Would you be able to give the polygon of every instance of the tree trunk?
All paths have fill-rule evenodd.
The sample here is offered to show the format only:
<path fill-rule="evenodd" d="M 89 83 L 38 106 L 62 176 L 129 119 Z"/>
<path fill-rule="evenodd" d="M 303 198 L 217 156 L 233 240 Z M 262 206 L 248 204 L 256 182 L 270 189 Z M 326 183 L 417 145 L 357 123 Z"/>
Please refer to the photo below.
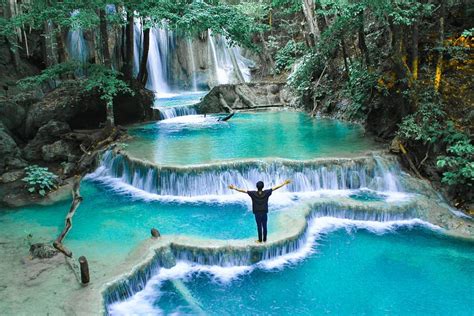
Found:
<path fill-rule="evenodd" d="M 419 55 L 418 45 L 419 37 L 418 23 L 415 22 L 413 26 L 412 43 L 412 74 L 414 79 L 417 80 L 418 78 Z"/>
<path fill-rule="evenodd" d="M 302 6 L 303 12 L 309 28 L 311 34 L 313 38 L 312 41 L 314 46 L 319 39 L 320 37 L 320 30 L 314 14 L 315 10 L 315 5 L 314 0 L 302 0 Z"/>
<path fill-rule="evenodd" d="M 445 17 L 445 5 L 443 0 L 441 0 L 440 14 L 439 21 L 439 53 L 436 65 L 435 77 L 434 82 L 434 87 L 435 91 L 438 91 L 440 86 L 441 81 L 443 61 L 444 47 L 444 39 Z"/>
<path fill-rule="evenodd" d="M 146 84 L 148 76 L 147 67 L 147 63 L 149 50 L 150 34 L 150 28 L 147 28 L 143 30 L 143 48 L 142 57 L 140 63 L 140 67 L 137 79 L 140 82 L 144 85 Z"/>
<path fill-rule="evenodd" d="M 369 53 L 367 48 L 365 39 L 364 22 L 364 11 L 363 11 L 359 13 L 359 17 L 358 38 L 358 43 L 360 51 L 365 60 L 366 66 L 369 67 L 371 63 Z"/>
<path fill-rule="evenodd" d="M 65 222 L 65 226 L 63 230 L 56 240 L 54 241 L 53 246 L 58 250 L 68 257 L 72 257 L 72 252 L 63 245 L 63 241 L 66 236 L 69 232 L 72 227 L 72 219 L 76 211 L 83 199 L 80 193 L 80 184 L 82 177 L 76 175 L 74 182 L 72 192 L 73 198 L 70 209 L 66 217 Z"/>
<path fill-rule="evenodd" d="M 17 33 L 15 30 L 11 36 L 7 36 L 6 39 L 9 49 L 12 61 L 16 69 L 18 70 L 20 62 L 19 48 L 18 41 Z M 4 18 L 9 19 L 15 16 L 14 9 L 15 11 L 15 1 L 9 1 L 5 3 L 4 4 Z"/>
<path fill-rule="evenodd" d="M 109 47 L 107 24 L 105 11 L 103 8 L 99 10 L 100 24 L 100 34 L 102 46 L 102 55 L 104 59 L 104 63 L 106 67 L 111 68 L 111 61 Z"/>
<path fill-rule="evenodd" d="M 125 68 L 124 75 L 127 80 L 131 80 L 133 76 L 134 54 L 134 22 L 133 11 L 128 11 L 127 14 L 126 38 L 126 53 Z"/>

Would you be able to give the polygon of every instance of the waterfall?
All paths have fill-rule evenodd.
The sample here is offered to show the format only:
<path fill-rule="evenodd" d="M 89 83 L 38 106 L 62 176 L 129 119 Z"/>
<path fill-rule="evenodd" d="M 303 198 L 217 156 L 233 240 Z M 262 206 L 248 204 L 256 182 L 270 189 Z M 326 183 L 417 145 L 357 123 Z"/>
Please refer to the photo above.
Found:
<path fill-rule="evenodd" d="M 211 30 L 208 30 L 208 41 L 210 49 L 210 56 L 212 59 L 212 64 L 215 77 L 218 84 L 225 84 L 229 83 L 229 79 L 228 75 L 226 71 L 221 64 L 218 59 L 218 57 L 216 47 L 215 39 L 212 35 L 212 34 Z"/>
<path fill-rule="evenodd" d="M 73 27 L 68 33 L 67 38 L 67 42 L 66 44 L 68 52 L 72 59 L 74 59 L 83 63 L 87 61 L 89 55 L 87 43 L 84 36 L 82 29 L 78 27 Z M 76 10 L 71 13 L 71 17 L 77 15 L 80 11 Z"/>
<path fill-rule="evenodd" d="M 177 37 L 173 31 L 167 29 L 165 24 L 163 28 L 159 28 L 155 27 L 150 29 L 150 42 L 147 65 L 148 77 L 146 88 L 155 92 L 158 96 L 169 94 L 174 90 L 173 86 L 175 82 L 182 80 L 179 74 L 172 73 L 172 69 L 171 65 L 175 65 L 178 54 L 176 47 L 176 41 L 181 41 L 185 45 L 184 50 L 185 54 L 184 58 L 187 58 L 187 65 L 181 65 L 189 79 L 193 91 L 197 91 L 199 83 L 197 75 L 196 58 L 192 39 L 188 38 Z M 249 81 L 251 79 L 250 72 L 250 68 L 254 63 L 250 60 L 245 58 L 241 55 L 240 48 L 235 46 L 231 47 L 225 38 L 220 35 L 213 35 L 208 29 L 209 61 L 208 75 L 218 84 Z M 138 74 L 143 47 L 143 20 L 137 19 L 134 24 L 134 75 Z"/>
<path fill-rule="evenodd" d="M 227 188 L 229 184 L 234 184 L 239 187 L 253 189 L 257 181 L 263 181 L 269 186 L 283 181 L 287 179 L 292 179 L 292 183 L 285 188 L 291 192 L 312 192 L 322 190 L 341 190 L 367 188 L 384 192 L 402 191 L 402 186 L 395 175 L 399 175 L 400 171 L 397 165 L 381 158 L 367 157 L 355 159 L 324 159 L 312 161 L 289 161 L 285 160 L 268 162 L 262 161 L 242 161 L 184 167 L 169 167 L 155 165 L 131 158 L 124 154 L 107 151 L 103 156 L 99 167 L 91 177 L 99 180 L 105 177 L 118 179 L 124 183 L 146 192 L 163 196 L 182 196 L 229 195 L 233 192 Z M 376 160 L 384 160 L 384 165 L 380 164 Z"/>
<path fill-rule="evenodd" d="M 134 76 L 137 76 L 139 71 L 141 58 L 142 54 L 143 44 L 143 37 L 142 20 L 140 19 L 135 19 L 134 24 L 134 65 L 133 70 Z"/>
<path fill-rule="evenodd" d="M 255 65 L 251 60 L 244 58 L 241 54 L 240 48 L 235 46 L 231 47 L 225 37 L 220 35 L 213 35 L 209 29 L 208 31 L 208 39 L 211 53 L 213 69 L 218 83 L 223 84 L 234 82 L 247 82 L 251 80 L 250 67 Z"/>
<path fill-rule="evenodd" d="M 192 41 L 189 37 L 187 40 L 187 46 L 189 59 L 191 66 L 190 75 L 191 73 L 192 81 L 192 85 L 193 91 L 197 91 L 197 80 L 196 75 L 197 77 L 196 71 L 197 71 L 195 63 L 194 55 L 192 45 Z"/>
<path fill-rule="evenodd" d="M 170 89 L 168 83 L 168 55 L 170 48 L 170 40 L 168 32 L 162 29 L 152 28 L 150 31 L 150 43 L 147 67 L 148 73 L 148 79 L 146 87 L 151 90 L 159 94 L 169 93 Z"/>
<path fill-rule="evenodd" d="M 198 113 L 197 112 L 194 106 L 189 106 L 185 105 L 183 106 L 161 107 L 155 107 L 159 110 L 160 114 L 160 118 L 163 120 L 181 116 L 191 115 L 195 115 Z"/>
<path fill-rule="evenodd" d="M 307 216 L 307 223 L 300 232 L 295 235 L 262 247 L 243 245 L 214 247 L 212 243 L 193 246 L 177 241 L 159 250 L 152 259 L 135 269 L 130 275 L 111 284 L 104 292 L 105 305 L 109 308 L 115 303 L 126 300 L 140 291 L 149 290 L 173 275 L 177 274 L 166 273 L 160 276 L 160 270 L 178 269 L 184 271 L 183 275 L 190 274 L 194 268 L 196 272 L 207 272 L 224 279 L 235 277 L 243 273 L 247 273 L 257 267 L 264 269 L 271 269 L 280 268 L 291 262 L 296 262 L 308 256 L 322 234 L 342 228 L 349 229 L 366 229 L 377 233 L 396 230 L 402 227 L 427 227 L 431 229 L 437 229 L 431 225 L 418 219 L 413 219 L 413 212 L 406 212 L 397 214 L 370 212 L 372 214 L 368 217 L 355 208 L 349 211 L 328 205 L 318 210 L 313 209 Z M 153 290 L 140 298 L 146 300 L 147 296 L 156 297 Z M 326 217 L 325 213 L 332 215 L 336 214 L 336 218 Z M 340 216 L 339 211 L 344 211 L 344 215 Z"/>

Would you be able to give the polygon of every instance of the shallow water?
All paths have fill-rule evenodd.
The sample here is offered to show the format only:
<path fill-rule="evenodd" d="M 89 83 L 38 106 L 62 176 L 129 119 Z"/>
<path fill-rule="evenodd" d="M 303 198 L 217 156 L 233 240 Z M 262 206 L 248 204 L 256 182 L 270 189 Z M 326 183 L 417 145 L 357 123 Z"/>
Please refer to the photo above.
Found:
<path fill-rule="evenodd" d="M 360 126 L 333 120 L 318 119 L 312 118 L 305 113 L 294 111 L 280 111 L 276 112 L 248 113 L 238 113 L 227 122 L 218 122 L 215 116 L 184 116 L 132 128 L 129 132 L 135 138 L 127 144 L 126 150 L 135 157 L 162 164 L 197 164 L 230 159 L 258 158 L 273 157 L 292 159 L 310 159 L 318 157 L 340 157 L 349 156 L 380 148 L 372 141 L 363 135 L 363 130 Z"/>
<path fill-rule="evenodd" d="M 302 261 L 276 269 L 252 268 L 235 279 L 224 281 L 215 277 L 216 270 L 193 269 L 181 264 L 181 271 L 162 272 L 163 279 L 155 284 L 148 297 L 137 298 L 130 304 L 114 305 L 112 311 L 118 315 L 131 312 L 130 307 L 134 306 L 134 312 L 139 315 L 146 311 L 161 312 L 180 315 L 204 313 L 210 315 L 276 315 L 304 315 L 327 314 L 346 315 L 353 314 L 384 315 L 388 314 L 405 315 L 472 315 L 474 311 L 474 259 L 473 244 L 447 238 L 423 228 L 403 228 L 380 235 L 362 229 L 356 230 L 347 228 L 320 235 L 311 255 Z M 176 282 L 177 278 L 184 281 L 184 285 Z"/>
<path fill-rule="evenodd" d="M 90 258 L 100 258 L 107 255 L 125 254 L 132 250 L 139 242 L 150 237 L 150 228 L 155 227 L 163 234 L 167 235 L 174 234 L 221 239 L 243 239 L 255 236 L 254 219 L 246 204 L 237 202 L 224 204 L 199 202 L 191 203 L 135 200 L 130 195 L 116 194 L 112 191 L 85 180 L 81 186 L 81 194 L 84 198 L 73 219 L 73 227 L 67 237 L 67 245 L 74 253 L 86 255 Z M 42 241 L 47 242 L 54 240 L 64 226 L 64 218 L 69 209 L 70 201 L 65 201 L 49 206 L 33 206 L 25 207 L 20 210 L 0 211 L 0 220 L 1 226 L 0 239 L 22 238 L 32 233 L 34 242 Z M 270 221 L 270 228 L 274 228 L 274 222 Z"/>
<path fill-rule="evenodd" d="M 206 95 L 209 91 L 197 91 L 193 92 L 181 93 L 178 94 L 161 97 L 156 98 L 154 102 L 154 106 L 157 107 L 185 106 L 192 105 L 198 103 L 202 97 Z"/>

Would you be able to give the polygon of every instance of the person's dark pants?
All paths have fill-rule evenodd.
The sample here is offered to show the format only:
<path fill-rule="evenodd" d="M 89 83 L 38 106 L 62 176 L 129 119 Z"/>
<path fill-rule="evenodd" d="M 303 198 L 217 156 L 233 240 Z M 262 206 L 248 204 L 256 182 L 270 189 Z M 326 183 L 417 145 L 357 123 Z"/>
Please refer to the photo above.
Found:
<path fill-rule="evenodd" d="M 266 242 L 267 238 L 267 214 L 265 213 L 255 213 L 255 218 L 257 226 L 258 235 L 258 239 L 261 243 L 263 239 L 263 241 Z"/>

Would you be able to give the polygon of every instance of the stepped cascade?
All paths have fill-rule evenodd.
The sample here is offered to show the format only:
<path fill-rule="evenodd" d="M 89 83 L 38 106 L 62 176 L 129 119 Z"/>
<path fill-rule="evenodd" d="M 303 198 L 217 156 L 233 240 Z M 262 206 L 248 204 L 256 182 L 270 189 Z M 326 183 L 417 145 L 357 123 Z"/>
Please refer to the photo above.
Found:
<path fill-rule="evenodd" d="M 7 1 L 0 3 L 1 20 L 0 171 L 0 315 L 218 315 L 474 315 L 474 246 L 472 132 L 473 66 L 473 13 L 464 1 L 302 1 L 130 1 L 106 3 L 99 1 Z"/>
<path fill-rule="evenodd" d="M 267 183 L 280 182 L 288 178 L 293 179 L 293 183 L 287 187 L 290 192 L 308 192 L 320 190 L 337 190 L 369 188 L 379 191 L 388 191 L 395 192 L 403 190 L 396 176 L 400 172 L 396 164 L 380 157 L 368 157 L 356 160 L 349 159 L 312 161 L 274 161 L 270 162 L 256 161 L 243 161 L 204 165 L 187 168 L 156 166 L 132 159 L 125 155 L 107 151 L 101 160 L 99 167 L 91 177 L 98 179 L 105 177 L 112 177 L 146 192 L 162 195 L 183 196 L 216 195 L 228 195 L 233 193 L 227 189 L 229 182 L 241 187 L 252 188 L 257 181 L 261 180 Z"/>

